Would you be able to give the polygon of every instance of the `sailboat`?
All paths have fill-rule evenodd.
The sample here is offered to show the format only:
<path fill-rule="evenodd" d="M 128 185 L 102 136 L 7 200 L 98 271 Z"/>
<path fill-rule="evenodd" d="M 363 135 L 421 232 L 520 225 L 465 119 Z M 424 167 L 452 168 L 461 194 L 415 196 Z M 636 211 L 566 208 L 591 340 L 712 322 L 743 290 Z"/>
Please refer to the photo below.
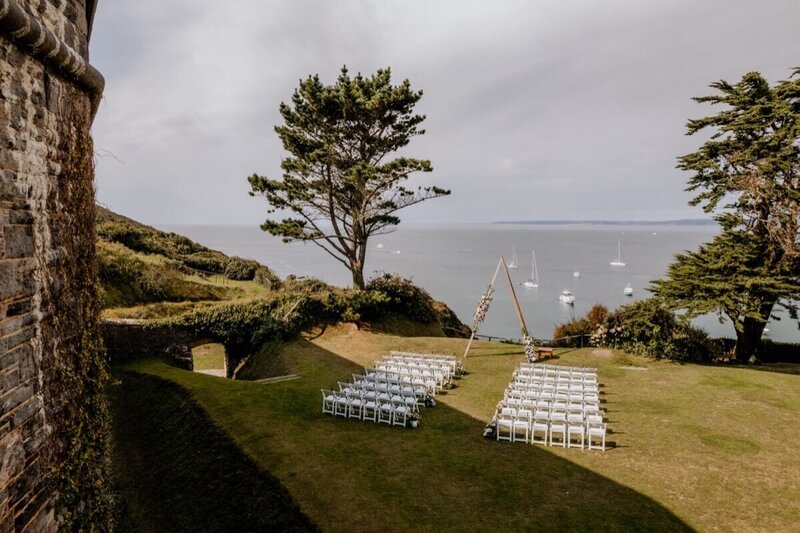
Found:
<path fill-rule="evenodd" d="M 518 269 L 518 260 L 515 245 L 513 245 L 512 253 L 512 257 L 511 261 L 507 263 L 507 267 L 513 269 Z"/>
<path fill-rule="evenodd" d="M 524 282 L 523 285 L 529 288 L 538 288 L 539 284 L 537 266 L 535 256 L 535 251 L 532 251 L 532 269 L 531 278 Z"/>
<path fill-rule="evenodd" d="M 615 260 L 610 262 L 611 267 L 612 266 L 625 266 L 625 264 L 622 260 L 621 251 L 621 244 L 622 243 L 618 242 L 618 258 Z"/>
<path fill-rule="evenodd" d="M 633 289 L 631 285 L 629 284 L 627 284 L 623 291 L 624 295 L 628 296 L 632 296 L 633 294 Z"/>

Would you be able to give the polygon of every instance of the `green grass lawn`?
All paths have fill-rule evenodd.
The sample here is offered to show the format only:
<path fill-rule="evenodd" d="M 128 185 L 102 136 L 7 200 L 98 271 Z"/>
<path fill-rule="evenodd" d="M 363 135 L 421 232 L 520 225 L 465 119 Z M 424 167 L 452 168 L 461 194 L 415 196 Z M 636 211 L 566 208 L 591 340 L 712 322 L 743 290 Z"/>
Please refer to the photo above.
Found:
<path fill-rule="evenodd" d="M 494 442 L 481 438 L 483 429 L 521 357 L 520 347 L 478 342 L 466 363 L 469 374 L 433 408 L 424 410 L 421 428 L 411 430 L 321 415 L 321 388 L 329 388 L 392 349 L 462 352 L 466 341 L 442 338 L 409 338 L 341 329 L 291 342 L 281 352 L 287 366 L 302 378 L 272 385 L 232 381 L 180 370 L 157 360 L 134 361 L 117 370 L 144 372 L 170 380 L 187 389 L 208 414 L 258 466 L 277 477 L 305 513 L 325 531 L 387 531 L 658 530 L 787 531 L 795 528 L 800 512 L 800 469 L 795 468 L 800 432 L 800 376 L 752 369 L 670 364 L 602 351 L 578 350 L 560 353 L 558 363 L 597 366 L 614 448 L 604 452 Z"/>
<path fill-rule="evenodd" d="M 225 369 L 225 350 L 223 345 L 218 343 L 210 343 L 199 346 L 192 349 L 193 359 L 193 366 L 194 370 Z"/>

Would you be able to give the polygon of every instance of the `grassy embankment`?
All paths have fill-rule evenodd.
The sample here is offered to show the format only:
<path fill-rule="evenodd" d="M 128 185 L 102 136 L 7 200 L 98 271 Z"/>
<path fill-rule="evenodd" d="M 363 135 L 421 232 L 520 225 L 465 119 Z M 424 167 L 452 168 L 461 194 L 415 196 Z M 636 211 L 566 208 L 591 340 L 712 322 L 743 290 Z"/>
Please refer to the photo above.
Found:
<path fill-rule="evenodd" d="M 285 486 L 303 511 L 325 531 L 583 530 L 661 530 L 790 531 L 800 514 L 800 471 L 793 467 L 800 435 L 800 376 L 749 369 L 676 364 L 583 349 L 561 354 L 558 363 L 598 366 L 614 447 L 604 453 L 487 441 L 481 437 L 483 429 L 522 355 L 518 347 L 479 342 L 467 362 L 469 374 L 433 408 L 424 410 L 421 428 L 412 431 L 322 415 L 320 388 L 329 388 L 391 349 L 461 352 L 465 340 L 412 337 L 332 329 L 285 344 L 281 353 L 285 366 L 301 379 L 268 385 L 227 380 L 176 369 L 158 360 L 135 361 L 115 370 L 123 381 L 138 379 L 133 371 L 163 378 L 180 385 L 260 468 L 272 473 Z M 174 467 L 189 470 L 215 463 L 220 458 L 199 452 Z M 164 498 L 185 498 L 191 506 L 196 486 L 185 486 Z M 125 421 L 141 432 L 151 431 L 146 418 Z M 124 454 L 144 453 L 127 447 Z"/>

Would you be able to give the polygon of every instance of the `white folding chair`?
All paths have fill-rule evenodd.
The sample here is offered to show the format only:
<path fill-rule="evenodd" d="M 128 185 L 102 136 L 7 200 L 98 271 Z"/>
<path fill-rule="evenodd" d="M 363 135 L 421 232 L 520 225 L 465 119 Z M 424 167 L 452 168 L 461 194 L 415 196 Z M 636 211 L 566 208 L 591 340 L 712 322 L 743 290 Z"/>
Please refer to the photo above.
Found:
<path fill-rule="evenodd" d="M 333 391 L 321 389 L 323 399 L 323 403 L 322 410 L 323 414 L 329 414 L 334 415 L 335 409 L 335 396 L 333 395 Z"/>
<path fill-rule="evenodd" d="M 532 444 L 541 444 L 545 445 L 548 443 L 549 427 L 549 421 L 545 412 L 544 416 L 538 416 L 538 412 L 534 417 L 531 426 L 531 436 L 530 440 Z M 541 433 L 542 437 L 540 441 L 536 439 L 537 433 Z"/>
<path fill-rule="evenodd" d="M 373 400 L 366 400 L 362 408 L 362 420 L 368 421 L 377 422 L 378 410 L 378 403 Z"/>
<path fill-rule="evenodd" d="M 568 447 L 579 447 L 583 450 L 585 443 L 585 429 L 583 415 L 582 411 L 580 412 L 571 412 L 568 414 L 567 435 L 567 443 Z M 577 442 L 573 443 L 573 437 L 580 440 L 580 444 Z"/>
<path fill-rule="evenodd" d="M 516 417 L 514 417 L 512 425 L 513 430 L 512 433 L 512 441 L 515 442 L 520 439 L 520 431 L 522 434 L 522 440 L 527 443 L 529 442 L 531 420 L 532 414 L 530 410 L 522 408 L 517 411 Z"/>
<path fill-rule="evenodd" d="M 513 441 L 513 421 L 514 419 L 512 415 L 508 415 L 500 414 L 496 420 L 496 433 L 497 441 L 505 440 L 511 442 Z"/>
<path fill-rule="evenodd" d="M 399 403 L 393 402 L 393 425 L 401 426 L 405 426 L 407 422 L 407 416 L 409 412 L 408 406 L 404 403 Z"/>
<path fill-rule="evenodd" d="M 550 415 L 550 425 L 549 429 L 550 435 L 550 445 L 554 446 L 554 436 L 558 434 L 560 438 L 559 443 L 562 447 L 566 447 L 567 439 L 567 430 L 566 413 L 562 411 L 553 411 Z"/>
<path fill-rule="evenodd" d="M 348 399 L 346 395 L 339 392 L 333 391 L 333 394 L 335 398 L 334 411 L 334 415 L 337 416 L 347 417 L 349 410 L 349 404 Z"/>
<path fill-rule="evenodd" d="M 588 448 L 589 450 L 598 449 L 605 451 L 606 432 L 607 426 L 605 422 L 601 424 L 588 424 L 587 430 Z M 599 439 L 601 442 L 599 448 L 596 444 L 593 448 L 593 437 Z"/>
<path fill-rule="evenodd" d="M 378 410 L 378 423 L 385 423 L 391 425 L 393 422 L 394 408 L 393 404 L 389 401 L 380 403 Z"/>
<path fill-rule="evenodd" d="M 352 393 L 348 397 L 349 418 L 362 419 L 363 415 L 363 411 L 362 410 L 364 402 L 360 394 L 352 394 Z"/>

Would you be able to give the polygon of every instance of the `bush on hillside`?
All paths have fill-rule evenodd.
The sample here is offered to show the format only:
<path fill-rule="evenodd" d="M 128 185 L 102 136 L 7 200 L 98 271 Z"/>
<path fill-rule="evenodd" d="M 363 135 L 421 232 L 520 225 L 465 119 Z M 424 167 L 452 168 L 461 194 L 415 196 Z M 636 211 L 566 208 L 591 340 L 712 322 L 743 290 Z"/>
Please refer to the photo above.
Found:
<path fill-rule="evenodd" d="M 222 275 L 233 280 L 254 280 L 258 274 L 259 283 L 273 289 L 280 285 L 280 279 L 266 267 L 256 261 L 235 257 L 229 257 L 222 253 L 205 247 L 179 234 L 160 231 L 123 218 L 113 219 L 110 215 L 101 217 L 97 227 L 97 234 L 102 240 L 120 244 L 136 252 L 153 255 L 161 255 L 180 264 L 189 270 Z"/>
<path fill-rule="evenodd" d="M 657 299 L 650 298 L 624 306 L 609 315 L 605 323 L 595 333 L 593 339 L 598 345 L 615 347 L 630 353 L 662 359 L 668 359 L 680 361 L 709 361 L 713 354 L 713 344 L 705 332 L 680 319 L 672 312 L 661 306 Z"/>
<path fill-rule="evenodd" d="M 413 284 L 411 280 L 392 274 L 385 273 L 370 280 L 366 287 L 368 291 L 378 291 L 387 295 L 390 299 L 388 310 L 401 314 L 416 322 L 424 323 L 431 323 L 437 321 L 438 315 L 434 306 L 434 300 L 427 291 Z"/>
<path fill-rule="evenodd" d="M 116 244 L 100 243 L 97 248 L 98 276 L 102 291 L 103 307 L 125 307 L 156 302 L 168 302 L 214 300 L 219 300 L 230 297 L 231 289 L 196 283 L 186 280 L 176 266 L 165 263 L 149 263 L 142 260 L 124 246 Z"/>
<path fill-rule="evenodd" d="M 581 337 L 588 337 L 593 330 L 585 318 L 577 318 L 556 326 L 553 332 L 553 339 L 550 345 L 556 347 L 576 347 L 581 345 Z"/>
<path fill-rule="evenodd" d="M 608 309 L 604 306 L 600 304 L 595 304 L 587 313 L 584 317 L 571 320 L 565 323 L 558 325 L 554 330 L 551 345 L 557 347 L 574 347 L 583 345 L 590 335 L 594 333 L 600 325 L 604 324 L 608 316 Z"/>
<path fill-rule="evenodd" d="M 258 262 L 251 260 L 247 260 L 237 257 L 230 257 L 227 262 L 224 269 L 224 274 L 228 279 L 237 280 L 251 280 L 254 278 L 256 270 L 259 266 Z"/>

